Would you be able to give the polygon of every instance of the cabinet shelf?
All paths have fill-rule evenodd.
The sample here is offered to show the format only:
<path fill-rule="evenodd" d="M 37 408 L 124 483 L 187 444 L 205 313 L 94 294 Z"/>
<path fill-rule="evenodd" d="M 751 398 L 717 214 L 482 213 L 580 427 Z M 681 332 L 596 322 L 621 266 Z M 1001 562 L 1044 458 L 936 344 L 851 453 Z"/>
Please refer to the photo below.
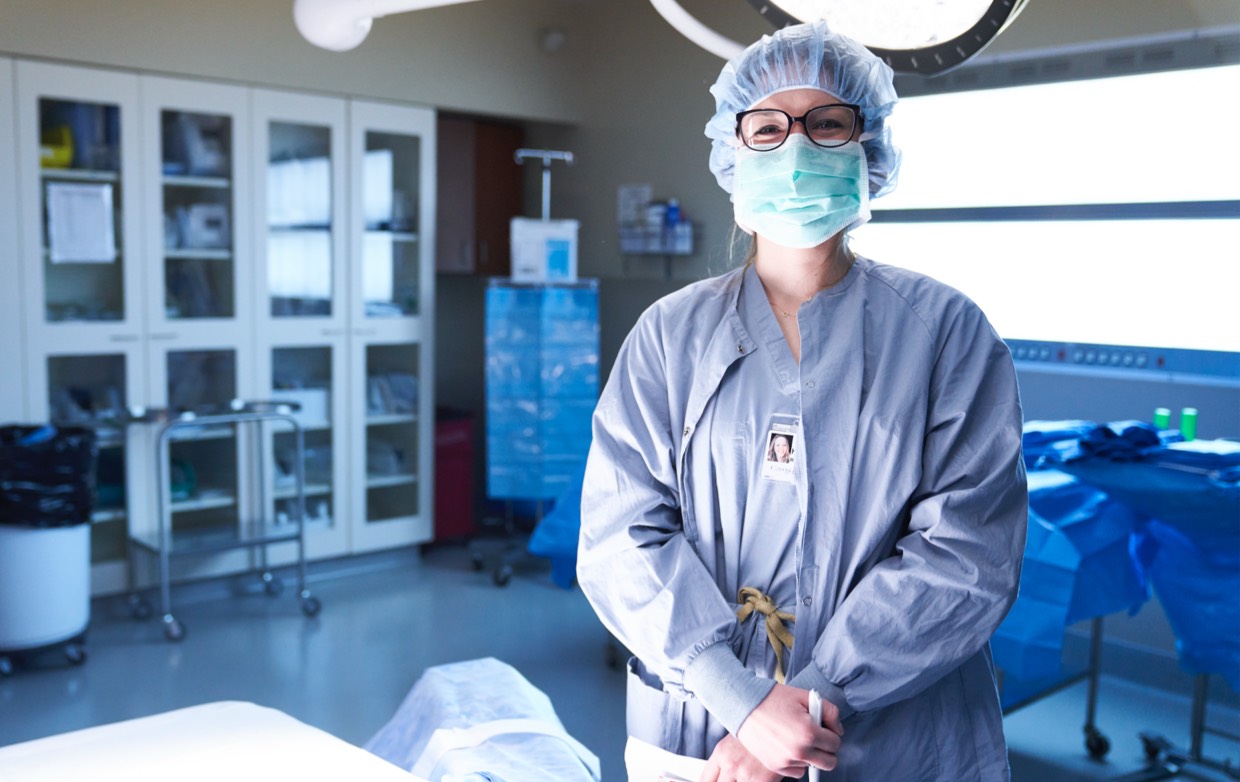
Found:
<path fill-rule="evenodd" d="M 40 168 L 40 177 L 46 180 L 50 179 L 83 182 L 115 183 L 119 181 L 119 173 L 115 171 L 83 169 L 59 168 Z"/>
<path fill-rule="evenodd" d="M 267 230 L 272 233 L 304 233 L 327 232 L 332 230 L 331 224 L 290 224 L 288 225 L 270 225 Z"/>
<path fill-rule="evenodd" d="M 167 259 L 219 260 L 226 261 L 232 260 L 233 255 L 231 250 L 225 249 L 209 249 L 178 248 L 165 250 L 164 255 Z"/>
<path fill-rule="evenodd" d="M 170 510 L 174 513 L 192 512 L 232 506 L 236 504 L 236 497 L 227 494 L 211 495 L 187 500 L 175 501 L 170 504 Z"/>
<path fill-rule="evenodd" d="M 366 233 L 372 235 L 384 235 L 390 237 L 393 241 L 402 242 L 414 242 L 418 241 L 419 237 L 417 233 L 405 231 L 396 231 L 371 228 L 366 230 Z"/>
<path fill-rule="evenodd" d="M 366 422 L 367 426 L 378 426 L 413 423 L 418 420 L 417 415 L 413 414 L 373 414 L 367 416 Z"/>
<path fill-rule="evenodd" d="M 306 484 L 304 488 L 304 494 L 306 497 L 327 495 L 332 493 L 333 490 L 330 484 L 319 484 Z M 277 488 L 273 493 L 273 498 L 279 500 L 296 498 L 297 493 L 295 488 Z"/>
<path fill-rule="evenodd" d="M 401 474 L 403 475 L 386 475 L 382 476 L 368 475 L 366 479 L 368 489 L 382 488 L 414 484 L 417 480 L 415 475 Z"/>
<path fill-rule="evenodd" d="M 83 265 L 95 267 L 109 263 L 112 261 L 56 261 L 56 266 Z M 45 247 L 42 250 L 42 256 L 45 262 L 50 261 L 51 255 L 49 248 Z M 114 248 L 113 253 L 116 260 L 122 259 L 122 252 L 120 248 Z"/>
<path fill-rule="evenodd" d="M 332 426 L 331 422 L 326 420 L 304 421 L 299 420 L 300 430 L 305 433 L 330 430 Z M 291 429 L 287 427 L 275 432 L 276 436 L 289 437 L 294 433 Z"/>
<path fill-rule="evenodd" d="M 299 536 L 297 524 L 276 524 L 261 521 L 193 530 L 172 530 L 171 535 L 171 546 L 167 549 L 169 554 L 176 555 L 209 553 L 284 541 L 295 541 Z M 158 532 L 131 537 L 133 543 L 157 553 L 161 549 Z"/>
<path fill-rule="evenodd" d="M 223 177 L 195 176 L 187 175 L 164 175 L 163 180 L 164 185 L 168 187 L 219 189 L 230 189 L 232 184 L 230 179 Z"/>

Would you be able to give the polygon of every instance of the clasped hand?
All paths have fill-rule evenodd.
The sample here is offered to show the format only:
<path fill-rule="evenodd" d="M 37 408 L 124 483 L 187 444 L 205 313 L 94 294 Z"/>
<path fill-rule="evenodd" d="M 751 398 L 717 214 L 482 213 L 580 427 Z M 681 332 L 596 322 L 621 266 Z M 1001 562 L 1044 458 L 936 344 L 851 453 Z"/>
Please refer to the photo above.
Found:
<path fill-rule="evenodd" d="M 800 777 L 810 765 L 828 771 L 834 769 L 843 731 L 837 707 L 824 699 L 822 725 L 814 725 L 809 716 L 808 691 L 777 683 L 770 693 L 746 719 L 735 737 L 729 734 L 713 750 L 699 782 L 777 782 L 783 777 Z"/>

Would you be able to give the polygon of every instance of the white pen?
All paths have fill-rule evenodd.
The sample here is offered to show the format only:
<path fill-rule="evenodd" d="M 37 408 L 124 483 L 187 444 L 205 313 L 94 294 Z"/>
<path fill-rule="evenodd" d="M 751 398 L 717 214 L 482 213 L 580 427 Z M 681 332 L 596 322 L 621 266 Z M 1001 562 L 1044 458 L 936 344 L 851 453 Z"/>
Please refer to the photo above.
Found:
<path fill-rule="evenodd" d="M 822 700 L 820 695 L 816 690 L 810 689 L 808 699 L 808 707 L 809 715 L 814 725 L 821 727 L 822 723 Z M 809 766 L 808 782 L 819 782 L 820 778 L 820 770 L 813 766 Z"/>

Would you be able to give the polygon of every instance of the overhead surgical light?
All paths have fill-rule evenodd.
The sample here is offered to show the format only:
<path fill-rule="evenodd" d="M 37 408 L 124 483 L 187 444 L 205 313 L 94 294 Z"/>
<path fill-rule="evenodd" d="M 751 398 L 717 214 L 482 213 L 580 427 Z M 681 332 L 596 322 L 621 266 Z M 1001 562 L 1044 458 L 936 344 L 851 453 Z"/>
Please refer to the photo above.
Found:
<path fill-rule="evenodd" d="M 467 2 L 472 0 L 295 0 L 293 12 L 294 20 L 298 30 L 307 41 L 322 48 L 334 51 L 345 51 L 355 48 L 367 37 L 374 19 L 392 14 Z"/>
<path fill-rule="evenodd" d="M 776 27 L 821 19 L 828 22 L 832 29 L 859 41 L 881 58 L 897 72 L 934 75 L 956 67 L 976 55 L 1011 23 L 1028 0 L 749 0 L 750 4 Z M 651 0 L 653 6 L 674 28 L 698 45 L 722 57 L 729 58 L 741 50 L 741 45 L 711 31 L 691 16 L 674 0 Z"/>
<path fill-rule="evenodd" d="M 861 42 L 898 72 L 933 75 L 956 67 L 977 54 L 1008 26 L 1028 0 L 770 0 L 749 0 L 750 4 L 777 27 L 820 19 L 827 21 L 834 30 Z"/>

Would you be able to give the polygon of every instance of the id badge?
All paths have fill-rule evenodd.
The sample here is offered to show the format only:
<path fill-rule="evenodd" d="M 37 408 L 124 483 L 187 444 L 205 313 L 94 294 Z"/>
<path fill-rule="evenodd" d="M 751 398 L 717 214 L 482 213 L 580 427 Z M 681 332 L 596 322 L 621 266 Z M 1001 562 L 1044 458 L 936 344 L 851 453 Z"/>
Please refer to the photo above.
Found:
<path fill-rule="evenodd" d="M 796 459 L 800 436 L 798 419 L 793 416 L 775 415 L 766 434 L 764 446 L 761 452 L 763 456 L 761 475 L 763 479 L 792 484 L 796 482 Z"/>

